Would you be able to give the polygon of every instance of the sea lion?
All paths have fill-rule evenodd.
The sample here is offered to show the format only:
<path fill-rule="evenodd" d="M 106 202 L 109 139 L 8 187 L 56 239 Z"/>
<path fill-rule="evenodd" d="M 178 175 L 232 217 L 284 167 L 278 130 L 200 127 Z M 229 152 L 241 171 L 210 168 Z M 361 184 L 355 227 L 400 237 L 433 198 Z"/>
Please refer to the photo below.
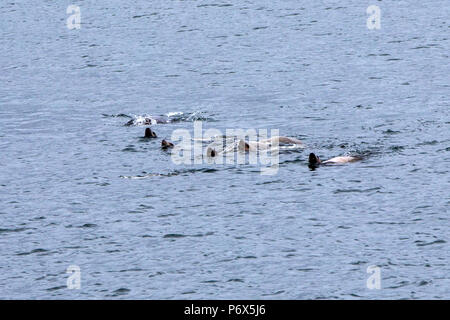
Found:
<path fill-rule="evenodd" d="M 162 140 L 161 143 L 162 150 L 163 149 L 173 148 L 174 146 L 174 144 L 165 140 Z"/>
<path fill-rule="evenodd" d="M 218 152 L 214 149 L 210 147 L 208 147 L 207 149 L 207 153 L 206 151 L 208 157 L 216 157 L 218 154 Z"/>
<path fill-rule="evenodd" d="M 303 142 L 295 138 L 282 136 L 275 136 L 268 139 L 264 139 L 257 141 L 252 141 L 246 142 L 241 139 L 238 144 L 238 150 L 243 151 L 250 151 L 265 150 L 270 148 L 274 145 L 287 144 L 303 145 Z"/>
<path fill-rule="evenodd" d="M 275 136 L 268 139 L 264 139 L 257 141 L 252 141 L 246 142 L 245 140 L 241 139 L 236 143 L 229 146 L 224 150 L 219 152 L 212 148 L 208 146 L 207 152 L 207 156 L 214 157 L 220 154 L 223 154 L 230 151 L 234 151 L 235 146 L 237 146 L 237 150 L 246 152 L 262 150 L 268 150 L 277 145 L 284 144 L 290 144 L 299 145 L 303 146 L 303 142 L 295 138 L 282 136 Z"/>
<path fill-rule="evenodd" d="M 157 137 L 156 133 L 151 130 L 150 128 L 146 128 L 145 131 L 144 139 L 145 138 L 157 138 Z"/>
<path fill-rule="evenodd" d="M 331 164 L 342 164 L 362 160 L 362 157 L 358 156 L 340 156 L 329 159 L 325 161 L 321 161 L 320 158 L 313 153 L 309 153 L 309 166 L 311 167 L 315 167 L 322 164 L 326 165 Z"/>

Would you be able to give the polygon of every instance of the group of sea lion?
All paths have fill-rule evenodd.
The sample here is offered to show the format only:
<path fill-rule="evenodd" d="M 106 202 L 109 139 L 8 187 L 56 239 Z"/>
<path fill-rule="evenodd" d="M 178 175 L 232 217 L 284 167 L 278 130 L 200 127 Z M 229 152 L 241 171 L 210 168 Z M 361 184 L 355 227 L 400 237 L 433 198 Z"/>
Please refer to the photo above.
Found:
<path fill-rule="evenodd" d="M 150 129 L 152 128 L 146 128 L 145 131 L 144 138 L 150 139 L 151 138 L 157 138 L 157 136 L 155 132 Z M 172 148 L 174 147 L 173 143 L 169 142 L 164 139 L 161 142 L 161 148 L 165 149 Z"/>
<path fill-rule="evenodd" d="M 275 144 L 277 145 L 281 143 L 290 144 L 303 145 L 302 141 L 295 138 L 289 137 L 280 136 L 276 136 L 269 139 L 262 140 L 257 142 L 246 142 L 243 140 L 239 140 L 238 145 L 238 150 L 246 152 L 254 151 L 260 149 L 266 149 Z M 321 165 L 325 165 L 342 164 L 362 160 L 362 157 L 358 156 L 342 156 L 334 157 L 324 161 L 321 161 L 320 158 L 313 153 L 310 152 L 308 162 L 310 168 L 315 168 Z M 174 144 L 164 139 L 161 142 L 161 149 L 169 149 L 174 147 Z M 157 138 L 156 133 L 149 128 L 146 128 L 144 138 Z M 207 153 L 208 157 L 215 157 L 221 153 L 212 148 L 208 148 Z"/>

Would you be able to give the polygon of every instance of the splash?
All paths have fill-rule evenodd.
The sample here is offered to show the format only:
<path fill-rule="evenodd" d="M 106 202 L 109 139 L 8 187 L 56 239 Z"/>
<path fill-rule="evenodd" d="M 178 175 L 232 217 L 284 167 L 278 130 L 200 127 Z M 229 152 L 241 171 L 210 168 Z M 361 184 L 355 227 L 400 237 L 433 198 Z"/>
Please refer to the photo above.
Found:
<path fill-rule="evenodd" d="M 211 118 L 202 111 L 198 111 L 191 113 L 185 113 L 177 111 L 178 112 L 168 112 L 167 114 L 158 116 L 145 114 L 143 115 L 139 115 L 127 116 L 134 119 L 129 120 L 125 125 L 128 126 L 156 125 L 157 124 L 165 124 L 177 122 L 183 122 L 206 121 L 215 121 Z"/>

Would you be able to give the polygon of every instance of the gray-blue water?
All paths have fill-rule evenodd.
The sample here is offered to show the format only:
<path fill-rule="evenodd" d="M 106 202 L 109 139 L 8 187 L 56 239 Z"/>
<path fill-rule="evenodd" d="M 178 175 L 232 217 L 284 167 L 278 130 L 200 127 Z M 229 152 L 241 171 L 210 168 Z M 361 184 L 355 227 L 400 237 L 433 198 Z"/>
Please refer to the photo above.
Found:
<path fill-rule="evenodd" d="M 260 299 L 450 299 L 449 234 L 450 100 L 449 27 L 450 6 L 447 0 L 421 1 L 270 1 L 266 0 L 144 1 L 4 1 L 0 7 L 0 298 L 40 299 L 119 298 L 160 299 L 223 298 Z M 161 138 L 169 138 L 175 129 L 193 130 L 193 119 L 203 120 L 203 128 L 280 129 L 280 134 L 302 139 L 307 148 L 281 152 L 279 172 L 274 176 L 261 175 L 258 165 L 175 165 L 169 152 L 160 150 Z M 160 138 L 148 141 L 142 139 L 145 126 L 124 126 L 129 120 L 141 115 L 163 115 L 182 111 L 184 121 L 152 126 Z M 306 163 L 310 151 L 324 158 L 347 154 L 364 154 L 364 161 L 311 171 Z M 73 3 L 81 8 L 81 28 L 69 30 L 66 25 L 67 7 Z M 366 25 L 368 5 L 381 7 L 381 29 L 369 30 Z M 381 289 L 367 289 L 367 266 L 381 267 Z M 81 289 L 67 289 L 68 266 L 77 265 L 81 270 Z"/>

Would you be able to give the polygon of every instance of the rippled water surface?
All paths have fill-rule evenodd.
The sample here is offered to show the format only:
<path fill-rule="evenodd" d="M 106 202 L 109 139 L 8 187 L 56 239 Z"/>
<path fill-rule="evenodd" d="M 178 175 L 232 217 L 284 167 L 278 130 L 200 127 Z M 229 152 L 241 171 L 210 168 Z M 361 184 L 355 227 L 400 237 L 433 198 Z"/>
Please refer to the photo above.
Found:
<path fill-rule="evenodd" d="M 37 6 L 29 1 L 1 1 L 0 15 L 0 298 L 64 299 L 99 298 L 189 299 L 193 298 L 298 299 L 330 298 L 335 299 L 450 299 L 449 236 L 450 96 L 449 31 L 450 6 L 448 1 L 258 1 L 216 0 L 194 1 L 102 1 L 75 2 L 81 9 L 81 30 L 66 28 L 68 1 L 43 1 Z M 170 153 L 159 148 L 162 138 L 170 139 L 175 128 L 193 130 L 194 120 L 201 120 L 203 128 L 279 129 L 280 134 L 303 140 L 307 148 L 281 151 L 278 174 L 260 175 L 260 165 L 173 164 Z M 348 154 L 362 154 L 365 160 L 343 166 L 307 168 L 308 153 L 314 152 L 324 158 Z M 124 125 L 139 116 L 177 114 L 179 121 L 151 126 L 160 138 L 151 140 L 142 139 L 146 125 Z M 381 8 L 381 30 L 368 30 L 366 8 L 373 3 Z M 68 265 L 81 267 L 81 290 L 69 290 L 66 286 Z M 381 267 L 381 290 L 369 290 L 366 285 L 368 265 Z"/>

